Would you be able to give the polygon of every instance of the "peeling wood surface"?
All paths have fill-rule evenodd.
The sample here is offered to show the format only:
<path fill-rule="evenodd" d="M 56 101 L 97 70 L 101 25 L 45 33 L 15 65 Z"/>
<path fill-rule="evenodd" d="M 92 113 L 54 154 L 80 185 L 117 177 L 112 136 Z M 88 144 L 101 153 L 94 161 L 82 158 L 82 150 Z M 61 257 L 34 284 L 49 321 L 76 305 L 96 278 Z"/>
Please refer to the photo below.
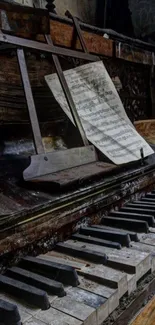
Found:
<path fill-rule="evenodd" d="M 143 289 L 131 303 L 122 313 L 114 323 L 113 325 L 127 325 L 129 321 L 131 321 L 135 314 L 135 311 L 139 310 L 143 307 L 144 303 L 144 301 L 148 299 L 150 295 L 155 292 L 155 279 L 153 279 L 150 283 L 146 285 Z M 154 325 L 154 323 L 138 323 L 135 325 Z M 136 324 L 132 324 L 130 325 L 134 325 Z"/>
<path fill-rule="evenodd" d="M 4 180 L 1 175 L 0 189 L 6 202 L 7 212 L 4 207 L 1 213 L 0 250 L 0 254 L 7 253 L 34 243 L 44 238 L 48 238 L 53 237 L 53 242 L 68 236 L 83 222 L 86 224 L 98 224 L 103 216 L 107 214 L 115 206 L 121 206 L 124 202 L 134 198 L 138 198 L 147 190 L 154 189 L 154 171 L 143 172 L 139 170 L 132 172 L 121 173 L 114 176 L 110 176 L 99 182 L 93 183 L 78 190 L 73 189 L 69 192 L 64 194 L 52 194 L 39 190 L 25 189 L 20 187 L 17 182 L 17 177 L 15 180 L 15 173 L 13 172 L 14 176 L 8 175 L 9 179 Z M 13 211 L 8 212 L 8 208 Z M 12 207 L 17 208 L 12 210 Z"/>
<path fill-rule="evenodd" d="M 110 57 L 114 56 L 113 55 L 113 42 L 112 40 L 103 38 L 103 36 L 97 35 L 97 34 L 84 31 L 82 31 L 85 43 L 89 52 L 93 53 L 97 53 L 99 55 L 104 55 Z M 60 22 L 50 20 L 50 24 L 51 36 L 56 46 L 57 45 L 64 46 L 69 48 L 72 47 L 74 34 L 74 30 L 73 26 L 65 24 Z M 77 40 L 75 43 L 75 48 L 77 49 L 81 49 L 80 42 Z"/>
<path fill-rule="evenodd" d="M 11 57 L 12 56 L 1 55 L 0 60 L 0 123 L 11 124 L 20 124 L 17 126 L 15 126 L 15 130 L 12 129 L 12 134 L 18 139 L 26 137 L 32 138 L 30 125 L 26 102 L 21 82 L 17 60 L 15 56 Z M 43 136 L 57 135 L 61 135 L 63 129 L 66 129 L 66 124 L 69 121 L 63 111 L 57 103 L 47 85 L 44 80 L 44 76 L 55 71 L 51 61 L 44 58 L 32 56 L 27 57 L 27 61 L 28 69 L 35 101 L 37 111 L 43 134 Z M 7 134 L 10 128 L 3 130 L 1 125 L 1 139 L 3 138 L 7 141 Z M 25 129 L 20 125 L 21 123 L 26 125 Z M 66 63 L 66 68 L 71 65 Z M 16 130 L 18 127 L 18 134 L 16 134 Z"/>
<path fill-rule="evenodd" d="M 10 33 L 13 33 L 20 36 L 28 37 L 32 37 L 37 34 L 48 34 L 50 29 L 49 28 L 49 16 L 47 11 L 43 10 L 38 10 L 37 15 L 35 10 L 31 8 L 25 7 L 24 8 L 20 6 L 10 4 L 3 2 L 5 3 L 0 3 L 0 28 Z"/>
<path fill-rule="evenodd" d="M 134 124 L 137 131 L 140 135 L 146 139 L 146 141 L 147 141 L 151 144 L 155 144 L 155 120 L 151 119 L 153 120 L 148 120 L 136 121 Z"/>
<path fill-rule="evenodd" d="M 118 44 L 116 41 L 116 57 L 120 59 L 126 60 L 126 61 L 138 63 L 148 65 L 155 65 L 155 57 L 153 52 L 145 51 L 146 50 L 141 50 L 137 48 L 130 45 L 118 42 Z"/>
<path fill-rule="evenodd" d="M 150 118 L 151 111 L 149 85 L 149 70 L 148 66 L 136 65 L 117 59 L 109 58 L 109 60 L 103 60 L 109 74 L 112 79 L 119 78 L 122 85 L 122 87 L 119 92 L 126 111 L 131 121 Z M 55 72 L 52 61 L 49 59 L 33 55 L 31 55 L 27 57 L 27 64 L 33 92 L 36 106 L 40 123 L 51 123 L 51 135 L 53 135 L 52 130 L 56 129 L 54 124 L 58 125 L 59 130 L 58 135 L 62 133 L 61 128 L 66 129 L 66 124 L 68 124 L 72 133 L 71 124 L 63 111 L 57 103 L 45 82 L 44 76 Z M 14 123 L 20 124 L 18 123 L 28 124 L 29 122 L 27 108 L 21 83 L 17 61 L 15 57 L 0 55 L 0 94 L 1 92 L 0 101 L 0 123 L 2 120 L 4 124 Z M 66 70 L 75 67 L 75 66 L 72 60 L 61 59 L 63 69 Z M 29 134 L 31 134 L 30 127 L 29 128 Z M 48 134 L 44 134 L 45 137 Z"/>
<path fill-rule="evenodd" d="M 97 33 L 93 33 L 85 31 L 82 31 L 85 42 L 89 52 L 97 53 L 101 56 L 114 57 L 116 52 L 116 57 L 123 60 L 131 62 L 143 64 L 148 65 L 154 65 L 155 63 L 154 53 L 149 51 L 144 50 L 137 48 L 134 46 L 104 38 L 104 33 L 99 35 Z M 51 36 L 56 46 L 57 45 L 64 46 L 69 48 L 72 47 L 73 43 L 74 29 L 71 25 L 51 19 L 50 24 Z M 78 39 L 74 45 L 77 49 L 81 48 Z"/>
<path fill-rule="evenodd" d="M 81 49 L 80 43 L 77 39 L 74 28 L 72 23 L 65 22 L 58 17 L 53 19 L 49 16 L 46 10 L 37 9 L 19 6 L 6 3 L 0 3 L 0 24 L 2 29 L 7 31 L 23 37 L 30 37 L 35 38 L 35 36 L 39 37 L 39 40 L 45 41 L 42 35 L 50 32 L 53 40 L 55 44 L 66 47 L 71 48 Z M 104 37 L 104 30 L 88 31 L 89 28 L 83 30 L 82 27 L 82 32 L 84 40 L 89 52 L 108 57 L 114 57 L 116 52 L 116 57 L 129 61 L 139 63 L 150 65 L 154 65 L 155 63 L 154 53 L 145 50 L 137 47 L 137 48 L 133 45 L 111 40 L 110 38 Z"/>
<path fill-rule="evenodd" d="M 153 298 L 140 313 L 136 318 L 131 324 L 132 325 L 154 325 L 155 323 L 155 298 Z"/>
<path fill-rule="evenodd" d="M 36 14 L 35 10 L 31 8 L 24 7 L 11 5 L 4 3 L 0 5 L 0 20 L 1 26 L 4 30 L 15 33 L 18 35 L 26 37 L 34 37 L 38 35 L 39 39 L 40 40 L 44 41 L 44 37 L 40 35 L 49 34 L 49 24 L 50 26 L 50 32 L 53 40 L 56 45 L 72 48 L 81 49 L 80 43 L 77 39 L 77 34 L 76 36 L 73 25 L 59 20 L 50 18 L 50 24 L 48 14 L 46 10 L 38 10 L 38 14 Z M 104 31 L 99 33 L 82 30 L 84 40 L 89 52 L 108 57 L 114 57 L 116 52 L 116 57 L 129 61 L 139 63 L 150 65 L 155 64 L 154 53 L 147 51 L 143 49 L 137 48 L 133 45 L 131 45 L 111 40 L 110 38 L 104 37 Z M 15 17 L 17 23 L 13 22 Z"/>
<path fill-rule="evenodd" d="M 113 80 L 119 78 L 122 85 L 122 89 L 120 89 L 119 93 L 127 113 L 131 121 L 142 119 L 151 118 L 150 81 L 150 69 L 149 65 L 136 65 L 131 62 L 114 58 L 113 50 L 116 43 L 111 40 L 104 38 L 103 35 L 82 31 L 88 50 L 93 53 L 97 53 L 101 56 L 110 76 Z M 66 127 L 71 130 L 71 124 L 66 116 L 55 100 L 45 83 L 44 76 L 55 72 L 55 70 L 51 59 L 43 56 L 27 53 L 27 64 L 39 120 L 44 137 L 48 135 L 59 135 L 66 131 Z M 16 128 L 18 128 L 18 138 L 23 139 L 22 131 L 27 130 L 26 137 L 31 137 L 31 131 L 28 114 L 20 77 L 17 61 L 12 50 L 11 55 L 7 53 L 5 55 L 1 53 L 0 58 L 0 87 L 1 91 L 0 102 L 0 122 L 6 125 L 11 123 L 15 125 L 12 134 L 16 132 Z M 51 34 L 55 44 L 60 46 L 64 46 L 69 48 L 76 44 L 76 48 L 80 48 L 79 41 L 75 40 L 73 45 L 74 33 L 72 25 L 55 20 L 51 20 Z M 132 51 L 134 58 L 134 62 L 143 63 L 145 57 L 151 57 L 153 60 L 153 56 L 151 52 L 145 53 L 145 51 L 139 50 L 138 55 L 134 54 L 134 48 L 130 48 L 129 57 Z M 61 58 L 62 68 L 65 70 L 72 68 L 80 64 L 84 64 L 80 60 L 76 60 Z M 6 136 L 7 129 L 0 132 Z M 46 131 L 45 122 L 51 132 Z M 124 45 L 122 45 L 121 50 L 123 54 Z M 20 123 L 24 125 L 21 130 Z M 124 54 L 128 56 L 128 50 Z"/>

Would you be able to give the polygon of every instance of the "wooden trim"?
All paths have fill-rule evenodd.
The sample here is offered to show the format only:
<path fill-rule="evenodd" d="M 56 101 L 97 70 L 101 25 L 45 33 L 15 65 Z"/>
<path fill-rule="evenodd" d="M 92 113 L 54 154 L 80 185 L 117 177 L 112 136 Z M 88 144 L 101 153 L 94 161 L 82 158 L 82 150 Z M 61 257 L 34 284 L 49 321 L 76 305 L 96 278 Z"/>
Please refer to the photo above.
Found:
<path fill-rule="evenodd" d="M 83 37 L 88 50 L 91 53 L 96 53 L 100 55 L 111 57 L 113 56 L 113 41 L 109 39 L 106 39 L 101 36 L 97 34 L 84 31 L 82 31 Z M 50 20 L 50 29 L 52 38 L 55 45 L 63 46 L 69 48 L 73 47 L 72 46 L 73 37 L 74 31 L 73 26 L 53 20 Z M 77 49 L 81 49 L 80 43 L 78 39 L 75 44 L 75 48 Z"/>
<path fill-rule="evenodd" d="M 126 61 L 143 64 L 148 65 L 155 65 L 154 52 L 144 50 L 137 47 L 133 45 L 133 46 L 128 44 L 104 38 L 100 32 L 100 35 L 96 32 L 83 31 L 82 32 L 84 40 L 89 52 L 103 56 L 110 57 L 115 57 Z M 55 45 L 70 48 L 72 47 L 74 35 L 74 29 L 73 25 L 63 22 L 50 19 L 50 28 L 51 36 Z M 81 49 L 81 45 L 78 39 L 75 43 L 75 49 Z M 104 31 L 103 34 L 104 36 Z"/>
<path fill-rule="evenodd" d="M 138 63 L 148 65 L 155 65 L 154 53 L 150 51 L 142 50 L 134 46 L 127 44 L 119 42 L 115 42 L 116 53 L 116 57 L 120 59 L 126 60 L 126 61 Z"/>
<path fill-rule="evenodd" d="M 113 324 L 114 325 L 123 325 L 128 324 L 129 321 L 131 321 L 138 311 L 139 310 L 143 307 L 144 301 L 148 299 L 151 293 L 152 294 L 155 290 L 155 279 L 153 279 L 150 283 L 143 287 L 145 288 L 138 294 L 137 295 L 135 299 L 131 302 L 129 306 L 126 306 L 126 308 L 124 312 L 122 313 L 121 314 Z"/>
<path fill-rule="evenodd" d="M 154 325 L 155 319 L 155 298 L 153 298 L 145 307 L 141 312 L 136 318 L 131 325 Z"/>

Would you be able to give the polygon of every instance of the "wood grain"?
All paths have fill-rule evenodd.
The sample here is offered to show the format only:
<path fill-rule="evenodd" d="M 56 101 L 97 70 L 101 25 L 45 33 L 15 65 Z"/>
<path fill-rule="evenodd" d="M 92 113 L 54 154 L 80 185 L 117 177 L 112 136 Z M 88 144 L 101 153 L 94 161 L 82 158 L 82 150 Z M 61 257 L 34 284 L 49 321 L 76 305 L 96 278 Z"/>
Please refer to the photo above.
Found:
<path fill-rule="evenodd" d="M 153 65 L 154 64 L 152 52 L 144 50 L 142 50 L 136 47 L 134 47 L 131 45 L 119 42 L 116 42 L 116 56 L 117 58 L 132 62 L 149 65 Z"/>
<path fill-rule="evenodd" d="M 103 38 L 103 36 L 88 32 L 84 31 L 82 31 L 85 43 L 89 52 L 93 53 L 97 53 L 99 55 L 104 55 L 110 57 L 114 56 L 113 55 L 113 42 L 112 40 Z M 74 32 L 73 26 L 63 23 L 57 21 L 51 20 L 50 22 L 50 26 L 51 36 L 55 45 L 58 45 L 66 47 L 72 47 Z M 80 42 L 77 40 L 75 43 L 75 48 L 77 49 L 81 49 Z"/>
<path fill-rule="evenodd" d="M 155 323 L 155 296 L 146 306 L 142 311 L 131 324 L 132 325 L 154 325 Z"/>
<path fill-rule="evenodd" d="M 145 138 L 145 140 L 149 142 L 151 144 L 155 144 L 155 120 L 144 120 L 140 121 L 136 121 L 134 124 L 135 127 L 138 132 L 141 136 Z"/>
<path fill-rule="evenodd" d="M 131 321 L 138 311 L 139 310 L 143 307 L 144 302 L 155 290 L 155 279 L 153 279 L 150 283 L 145 286 L 144 286 L 143 290 L 139 292 L 139 293 L 136 297 L 126 309 L 120 315 L 114 323 L 113 325 L 124 325 L 128 324 L 129 321 Z M 154 323 L 133 323 L 129 325 L 154 325 Z"/>
<path fill-rule="evenodd" d="M 85 31 L 81 31 L 86 45 L 89 52 L 92 53 L 108 57 L 114 57 L 114 53 L 116 53 L 116 57 L 123 60 L 147 65 L 153 65 L 153 57 L 152 52 L 147 51 L 143 49 L 140 49 L 134 46 L 119 42 L 104 38 L 103 35 L 91 32 Z M 51 36 L 55 45 L 65 46 L 66 47 L 71 48 L 73 45 L 74 33 L 74 29 L 72 25 L 54 20 L 50 19 L 50 30 Z M 80 43 L 78 39 L 74 43 L 75 49 L 81 49 Z"/>

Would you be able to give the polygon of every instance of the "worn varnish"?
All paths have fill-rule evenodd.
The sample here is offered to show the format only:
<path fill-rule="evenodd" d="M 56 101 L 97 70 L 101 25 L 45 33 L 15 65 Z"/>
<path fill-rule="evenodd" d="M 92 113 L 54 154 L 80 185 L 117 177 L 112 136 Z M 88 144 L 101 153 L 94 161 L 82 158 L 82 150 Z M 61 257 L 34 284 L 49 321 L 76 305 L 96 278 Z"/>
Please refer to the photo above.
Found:
<path fill-rule="evenodd" d="M 80 189 L 75 187 L 64 194 L 56 194 L 56 190 L 50 187 L 45 189 L 43 188 L 34 188 L 26 189 L 21 181 L 22 172 L 28 164 L 28 159 L 24 160 L 22 168 L 20 158 L 13 162 L 9 161 L 1 160 L 0 181 L 0 187 L 1 197 L 6 206 L 0 212 L 1 218 L 0 223 L 1 227 L 0 238 L 0 255 L 34 243 L 44 238 L 53 236 L 53 242 L 64 234 L 70 234 L 76 227 L 81 218 L 86 218 L 86 222 L 91 223 L 99 222 L 103 216 L 103 210 L 106 215 L 106 207 L 110 208 L 117 203 L 121 205 L 123 200 L 126 200 L 129 195 L 142 191 L 152 185 L 153 187 L 154 169 L 145 168 L 145 172 L 140 170 L 130 170 L 131 174 L 123 169 L 121 174 L 117 169 L 117 175 L 108 176 L 93 183 L 87 183 L 86 187 L 81 179 Z M 1 147 L 1 157 L 4 152 L 5 141 L 14 141 L 14 137 L 18 140 L 26 138 L 32 138 L 26 104 L 20 78 L 19 69 L 13 49 L 10 56 L 10 51 L 1 54 L 0 59 L 0 90 L 1 94 L 0 99 Z M 66 137 L 67 129 L 69 130 L 69 137 L 73 139 L 73 145 L 75 146 L 76 139 L 75 130 L 53 97 L 45 83 L 44 76 L 54 72 L 54 68 L 50 57 L 27 52 L 26 56 L 29 74 L 41 128 L 46 139 L 54 135 Z M 146 96 L 148 84 L 149 68 L 142 65 L 137 67 L 133 65 L 124 66 L 124 61 L 112 58 L 112 41 L 105 39 L 100 35 L 83 32 L 86 39 L 86 44 L 90 52 L 95 52 L 110 58 L 104 61 L 111 77 L 120 77 L 122 84 L 120 95 L 129 101 L 132 107 L 139 96 L 139 105 L 136 103 L 134 107 L 134 116 L 139 110 L 140 105 L 142 113 L 148 113 L 148 97 Z M 57 22 L 53 22 L 53 27 L 51 27 L 52 35 L 55 44 L 71 47 L 73 28 L 74 27 Z M 84 62 L 82 62 L 61 58 L 61 61 L 63 69 L 69 69 Z M 15 147 L 13 154 L 18 154 Z M 126 111 L 130 104 L 125 105 Z M 50 194 L 53 189 L 55 194 Z M 126 67 L 126 76 L 124 72 Z M 145 109 L 143 106 L 145 102 Z"/>
<path fill-rule="evenodd" d="M 49 18 L 48 11 L 42 10 L 43 9 L 38 9 L 36 15 L 36 10 L 27 6 L 26 5 L 23 9 L 23 6 L 19 6 L 9 3 L 5 2 L 1 2 L 0 5 L 0 28 L 9 32 L 14 33 L 17 35 L 27 37 L 35 37 L 36 34 L 48 34 L 49 32 Z"/>
<path fill-rule="evenodd" d="M 132 62 L 139 63 L 147 65 L 154 65 L 154 53 L 144 50 L 143 51 L 138 48 L 134 47 L 134 50 L 132 45 L 126 44 L 120 42 L 116 42 L 116 56 L 117 58 Z"/>
<path fill-rule="evenodd" d="M 82 30 L 82 34 L 87 48 L 89 52 L 96 53 L 99 55 L 104 55 L 109 57 L 113 56 L 113 42 L 112 40 L 103 38 L 103 36 L 88 32 Z M 68 47 L 72 47 L 74 32 L 73 26 L 52 20 L 50 22 L 51 36 L 53 40 L 55 45 L 58 45 Z M 74 44 L 75 48 L 77 49 L 81 49 L 80 43 L 78 39 Z"/>
<path fill-rule="evenodd" d="M 26 189 L 19 181 L 22 169 L 18 160 L 13 165 L 9 162 L 4 161 L 5 169 L 7 173 L 4 174 L 4 170 L 2 162 L 2 172 L 0 176 L 0 189 L 3 201 L 7 203 L 0 212 L 1 217 L 0 246 L 0 254 L 7 253 L 34 243 L 44 238 L 50 238 L 51 242 L 57 241 L 65 236 L 69 236 L 76 228 L 79 222 L 87 224 L 99 224 L 103 216 L 107 214 L 110 209 L 115 206 L 120 206 L 130 198 L 127 197 L 131 196 L 131 199 L 138 199 L 144 191 L 154 188 L 154 169 L 145 168 L 145 172 L 139 169 L 130 171 L 122 172 L 104 178 L 97 182 L 85 185 L 81 183 L 80 189 L 74 188 L 57 195 L 54 188 L 54 194 L 50 193 L 52 190 L 51 185 L 46 191 L 37 187 L 37 189 Z"/>
<path fill-rule="evenodd" d="M 146 306 L 136 318 L 131 324 L 132 325 L 154 325 L 155 323 L 155 298 L 153 298 Z"/>
<path fill-rule="evenodd" d="M 150 85 L 150 70 L 149 65 L 137 65 L 118 59 L 113 59 L 113 49 L 116 43 L 109 39 L 106 39 L 101 35 L 94 32 L 82 31 L 85 42 L 89 52 L 97 53 L 101 56 L 112 79 L 119 78 L 122 86 L 119 93 L 125 107 L 126 112 L 132 121 L 151 117 L 151 101 L 149 89 Z M 28 51 L 26 58 L 27 62 L 30 79 L 34 96 L 36 107 L 43 136 L 49 136 L 65 134 L 67 133 L 66 129 L 76 132 L 71 128 L 71 124 L 66 116 L 55 100 L 45 83 L 44 76 L 55 72 L 51 57 L 38 54 L 33 54 Z M 21 83 L 18 65 L 14 50 L 5 53 L 1 52 L 0 59 L 0 124 L 7 125 L 14 124 L 12 134 L 16 132 L 18 126 L 18 137 L 21 138 L 24 136 L 30 138 L 31 136 L 31 131 L 25 98 Z M 75 37 L 72 25 L 51 19 L 50 21 L 51 35 L 55 45 L 64 46 L 69 48 L 73 47 L 79 49 L 80 45 L 78 41 Z M 63 71 L 84 63 L 79 60 L 74 60 L 65 58 L 61 58 Z M 8 137 L 9 127 L 2 128 L 2 136 Z M 137 56 L 135 53 L 133 62 L 144 63 L 143 59 L 136 61 Z M 131 53 L 131 49 L 134 54 L 134 48 L 129 47 L 130 51 L 126 50 L 126 56 Z M 142 58 L 145 56 L 144 51 L 138 50 Z M 122 54 L 125 47 L 124 44 L 121 48 Z M 21 132 L 20 130 L 20 124 L 23 124 Z M 127 58 L 119 56 L 122 58 Z"/>
<path fill-rule="evenodd" d="M 153 118 L 152 120 L 148 120 L 136 121 L 134 124 L 136 129 L 142 137 L 144 137 L 146 140 L 147 141 L 151 144 L 155 144 L 155 121 Z"/>
<path fill-rule="evenodd" d="M 132 45 L 133 46 L 123 43 L 104 38 L 104 31 L 99 33 L 99 34 L 83 30 L 82 32 L 84 40 L 89 52 L 96 53 L 103 56 L 110 57 L 115 57 L 116 52 L 116 57 L 127 61 L 144 64 L 149 65 L 154 65 L 154 53 L 145 50 Z M 51 19 L 50 24 L 51 35 L 53 40 L 56 45 L 64 46 L 69 48 L 73 46 L 77 49 L 81 49 L 79 41 L 73 42 L 74 36 L 74 29 L 72 25 Z"/>
<path fill-rule="evenodd" d="M 121 98 L 124 104 L 127 113 L 132 121 L 143 118 L 144 119 L 150 117 L 151 107 L 149 93 L 149 69 L 147 66 L 139 65 L 135 66 L 118 60 L 111 59 L 110 61 L 103 60 L 109 73 L 112 78 L 119 77 L 122 87 L 119 92 Z M 28 116 L 26 103 L 21 83 L 17 61 L 15 57 L 10 57 L 1 55 L 0 60 L 0 89 L 1 94 L 0 101 L 0 121 L 6 122 L 4 124 L 13 123 L 28 123 L 29 119 Z M 56 121 L 71 124 L 57 103 L 45 82 L 44 77 L 46 75 L 55 72 L 54 67 L 51 60 L 47 58 L 38 57 L 30 55 L 27 60 L 28 69 L 37 110 L 40 123 L 47 123 Z M 72 68 L 75 66 L 72 60 L 60 59 L 64 70 Z M 55 127 L 51 124 L 51 130 Z"/>

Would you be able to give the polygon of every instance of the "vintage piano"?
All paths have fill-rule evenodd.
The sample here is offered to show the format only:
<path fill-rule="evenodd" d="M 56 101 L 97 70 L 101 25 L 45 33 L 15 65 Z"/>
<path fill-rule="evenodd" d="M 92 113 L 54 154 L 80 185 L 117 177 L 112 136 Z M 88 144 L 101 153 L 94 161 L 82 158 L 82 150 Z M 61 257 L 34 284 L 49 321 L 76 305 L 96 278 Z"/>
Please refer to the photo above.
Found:
<path fill-rule="evenodd" d="M 147 159 L 123 166 L 114 166 L 104 157 L 100 157 L 105 164 L 102 173 L 93 177 L 89 176 L 64 188 L 58 188 L 51 184 L 25 182 L 22 177 L 23 171 L 29 164 L 29 156 L 34 154 L 35 148 L 32 138 L 32 131 L 29 119 L 26 100 L 16 54 L 16 46 L 26 46 L 25 54 L 34 101 L 37 110 L 42 137 L 47 152 L 81 146 L 79 134 L 58 105 L 44 81 L 44 76 L 55 71 L 53 63 L 47 52 L 23 44 L 23 40 L 45 44 L 42 34 L 46 34 L 46 20 L 50 18 L 50 34 L 54 44 L 60 52 L 62 69 L 69 69 L 83 63 L 81 45 L 75 33 L 75 27 L 71 19 L 58 17 L 57 15 L 40 10 L 0 3 L 1 22 L 0 45 L 0 207 L 0 251 L 2 276 L 0 274 L 0 311 L 4 325 L 8 325 L 12 314 L 12 325 L 21 324 L 58 324 L 101 324 L 108 319 L 107 324 L 123 324 L 124 318 L 128 322 L 155 288 L 155 280 L 152 274 L 155 268 L 154 259 L 155 232 L 154 228 L 155 204 L 155 164 L 154 155 Z M 84 41 L 90 54 L 100 56 L 117 88 L 127 113 L 132 122 L 144 119 L 152 119 L 154 115 L 154 60 L 155 46 L 125 37 L 116 33 L 100 29 L 80 23 Z M 70 49 L 77 50 L 80 58 L 70 58 L 60 51 Z M 122 312 L 123 298 L 128 303 L 132 301 L 126 311 Z M 30 306 L 26 307 L 20 301 L 21 295 Z M 45 297 L 45 291 L 50 291 L 50 295 Z M 139 281 L 142 288 L 137 291 Z M 120 308 L 117 313 L 113 314 L 116 308 Z M 20 308 L 18 313 L 15 304 Z M 46 313 L 40 310 L 46 308 Z M 38 257 L 32 257 L 44 253 Z M 37 288 L 44 290 L 39 292 Z"/>

